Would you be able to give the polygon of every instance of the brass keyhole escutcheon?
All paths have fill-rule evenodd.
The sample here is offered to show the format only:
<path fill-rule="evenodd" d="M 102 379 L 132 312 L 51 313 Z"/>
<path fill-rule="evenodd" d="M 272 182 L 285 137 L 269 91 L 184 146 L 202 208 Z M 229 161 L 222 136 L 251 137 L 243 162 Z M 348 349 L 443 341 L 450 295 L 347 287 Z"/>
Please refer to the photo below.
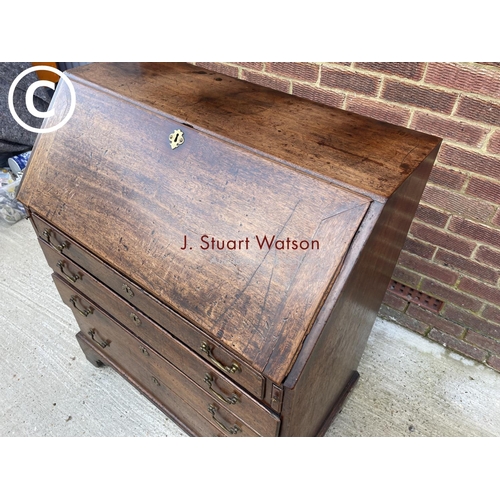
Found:
<path fill-rule="evenodd" d="M 179 129 L 175 129 L 173 133 L 171 133 L 169 137 L 170 145 L 172 149 L 175 149 L 184 143 L 184 138 L 183 131 Z"/>
<path fill-rule="evenodd" d="M 138 326 L 142 325 L 141 324 L 141 321 L 138 316 L 134 313 L 132 313 L 131 312 L 130 317 L 135 325 Z"/>
<path fill-rule="evenodd" d="M 133 291 L 132 290 L 128 285 L 124 284 L 122 285 L 122 289 L 129 297 L 133 297 L 134 295 Z"/>

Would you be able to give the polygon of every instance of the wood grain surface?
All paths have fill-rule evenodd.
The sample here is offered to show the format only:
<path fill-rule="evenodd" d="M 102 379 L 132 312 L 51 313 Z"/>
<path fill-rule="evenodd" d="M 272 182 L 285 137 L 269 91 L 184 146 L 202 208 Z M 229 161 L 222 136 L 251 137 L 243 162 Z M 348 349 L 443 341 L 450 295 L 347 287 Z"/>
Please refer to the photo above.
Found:
<path fill-rule="evenodd" d="M 208 130 L 223 137 L 302 169 L 305 169 L 364 193 L 368 193 L 381 201 L 389 196 L 421 162 L 438 143 L 440 139 L 415 131 L 323 105 L 183 63 L 110 63 L 84 66 L 70 71 L 71 78 L 94 83 L 110 92 L 152 108 L 202 129 Z"/>
<path fill-rule="evenodd" d="M 93 88 L 76 83 L 77 97 L 86 106 L 78 106 L 71 121 L 55 133 L 39 139 L 21 188 L 20 197 L 22 202 L 130 279 L 217 339 L 279 385 L 289 371 L 306 334 L 326 294 L 370 202 L 367 198 L 282 165 L 183 125 L 185 143 L 175 151 L 170 148 L 168 137 L 180 124 L 109 94 L 98 94 Z M 318 242 L 319 248 L 281 250 L 259 246 L 257 238 Z M 247 245 L 236 250 L 201 249 L 202 235 L 222 241 L 248 241 Z M 69 101 L 63 86 L 54 101 L 55 119 L 66 110 Z M 185 240 L 193 248 L 182 250 Z"/>

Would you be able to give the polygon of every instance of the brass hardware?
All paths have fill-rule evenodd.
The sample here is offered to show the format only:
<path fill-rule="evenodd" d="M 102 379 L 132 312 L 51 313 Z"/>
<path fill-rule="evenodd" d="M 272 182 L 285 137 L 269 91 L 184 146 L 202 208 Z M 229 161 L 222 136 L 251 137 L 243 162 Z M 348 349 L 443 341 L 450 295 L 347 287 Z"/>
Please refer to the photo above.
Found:
<path fill-rule="evenodd" d="M 132 313 L 131 312 L 130 317 L 136 326 L 140 326 L 141 325 L 141 321 L 138 316 L 134 313 Z"/>
<path fill-rule="evenodd" d="M 63 249 L 68 247 L 68 243 L 64 242 L 63 244 L 57 245 L 51 242 L 50 235 L 52 230 L 48 229 L 43 230 L 43 234 L 46 238 L 47 243 L 53 248 L 61 253 L 62 253 Z"/>
<path fill-rule="evenodd" d="M 102 341 L 95 338 L 97 334 L 96 330 L 93 328 L 88 331 L 88 334 L 92 339 L 95 342 L 100 346 L 103 348 L 106 348 L 109 344 L 109 342 L 107 341 Z"/>
<path fill-rule="evenodd" d="M 70 299 L 70 301 L 73 305 L 76 310 L 81 314 L 86 317 L 91 314 L 93 314 L 93 310 L 90 307 L 87 309 L 82 310 L 77 307 L 76 302 L 78 298 L 79 297 L 73 296 Z"/>
<path fill-rule="evenodd" d="M 134 296 L 134 292 L 132 290 L 127 284 L 123 284 L 122 286 L 122 290 L 130 297 L 132 297 Z"/>
<path fill-rule="evenodd" d="M 221 394 L 215 391 L 212 386 L 214 382 L 214 378 L 209 374 L 207 373 L 204 378 L 204 382 L 208 385 L 210 391 L 220 400 L 226 403 L 231 404 L 236 404 L 239 400 L 236 394 L 231 395 L 233 396 L 228 397 Z"/>
<path fill-rule="evenodd" d="M 153 383 L 158 386 L 160 386 L 161 385 L 159 381 L 153 376 L 151 378 Z"/>
<path fill-rule="evenodd" d="M 144 355 L 149 356 L 149 353 L 147 349 L 143 347 L 142 346 L 141 351 Z"/>
<path fill-rule="evenodd" d="M 81 279 L 82 278 L 78 275 L 74 275 L 68 274 L 64 271 L 64 268 L 65 262 L 61 260 L 57 262 L 57 266 L 59 267 L 62 274 L 70 281 L 74 283 L 79 279 Z"/>
<path fill-rule="evenodd" d="M 212 363 L 219 368 L 229 373 L 234 373 L 241 370 L 238 364 L 235 362 L 232 363 L 231 366 L 225 366 L 212 356 L 212 349 L 206 342 L 202 342 L 200 348 L 203 352 L 207 354 L 207 356 Z"/>
<path fill-rule="evenodd" d="M 222 422 L 216 418 L 216 413 L 218 409 L 215 405 L 210 404 L 208 407 L 208 411 L 212 414 L 212 417 L 218 425 L 220 427 L 226 431 L 227 432 L 233 435 L 239 433 L 237 432 L 241 432 L 241 428 L 240 428 L 235 424 L 231 427 L 229 428 Z"/>
<path fill-rule="evenodd" d="M 184 138 L 182 130 L 178 129 L 177 129 L 171 134 L 170 134 L 169 138 L 171 149 L 174 149 L 178 147 L 184 143 Z"/>

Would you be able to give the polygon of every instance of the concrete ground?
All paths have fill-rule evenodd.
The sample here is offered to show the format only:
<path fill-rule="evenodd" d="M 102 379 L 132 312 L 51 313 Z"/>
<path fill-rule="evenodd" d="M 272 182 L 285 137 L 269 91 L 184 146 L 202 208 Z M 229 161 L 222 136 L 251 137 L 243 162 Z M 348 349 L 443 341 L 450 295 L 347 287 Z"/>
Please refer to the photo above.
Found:
<path fill-rule="evenodd" d="M 86 361 L 74 337 L 78 329 L 70 309 L 62 304 L 50 277 L 51 272 L 45 261 L 29 222 L 24 220 L 12 226 L 0 226 L 0 436 L 185 436 L 181 430 L 110 368 L 97 369 Z M 500 436 L 500 374 L 451 352 L 427 339 L 386 321 L 377 319 L 359 368 L 360 380 L 343 409 L 327 432 L 327 436 Z"/>

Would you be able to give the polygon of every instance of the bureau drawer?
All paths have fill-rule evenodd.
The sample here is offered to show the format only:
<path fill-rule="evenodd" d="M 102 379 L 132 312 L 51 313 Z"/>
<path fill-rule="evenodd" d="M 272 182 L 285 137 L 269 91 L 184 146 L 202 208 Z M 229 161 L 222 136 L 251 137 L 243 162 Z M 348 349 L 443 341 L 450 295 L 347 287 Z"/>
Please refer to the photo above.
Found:
<path fill-rule="evenodd" d="M 52 269 L 59 274 L 65 274 L 71 278 L 78 272 L 83 277 L 83 269 L 106 285 L 118 295 L 160 325 L 185 344 L 209 361 L 212 365 L 224 370 L 227 376 L 234 380 L 259 399 L 263 398 L 265 381 L 264 377 L 245 362 L 220 345 L 210 337 L 136 285 L 89 252 L 64 234 L 32 213 L 33 224 L 38 235 L 40 244 L 47 260 Z M 71 268 L 72 261 L 79 265 L 81 269 Z M 81 286 L 82 280 L 77 279 L 74 286 Z"/>
<path fill-rule="evenodd" d="M 251 434 L 276 436 L 279 429 L 279 418 L 227 380 L 222 384 L 221 376 L 201 359 L 196 360 L 196 357 L 183 346 L 163 331 L 166 342 L 165 351 L 178 362 L 182 371 L 182 386 L 186 392 L 178 394 L 184 398 L 193 390 L 197 394 L 198 408 L 204 400 L 206 409 L 210 405 L 218 408 L 218 412 L 223 414 L 227 411 L 247 429 L 246 433 Z M 122 353 L 124 349 L 133 354 L 138 364 L 144 364 L 146 369 L 151 370 L 156 366 L 155 376 L 162 371 L 161 364 L 166 363 L 169 368 L 168 373 L 175 371 L 181 373 L 176 367 L 159 355 L 149 345 L 129 333 L 88 298 L 60 279 L 56 274 L 52 276 L 64 303 L 71 307 L 82 332 L 94 349 L 105 352 L 115 363 L 129 371 L 129 364 L 123 365 L 128 355 Z M 204 380 L 208 375 L 212 390 Z M 219 385 L 228 391 L 223 395 Z M 234 398 L 233 404 L 227 402 L 230 398 Z M 220 396 L 215 396 L 214 390 Z M 231 421 L 230 416 L 225 421 Z"/>
<path fill-rule="evenodd" d="M 177 397 L 177 404 L 186 405 L 192 409 L 184 412 L 183 420 L 190 429 L 190 422 L 201 417 L 218 426 L 225 435 L 248 436 L 259 436 L 245 422 L 223 407 L 189 379 L 179 370 L 149 347 L 107 316 L 94 304 L 82 297 L 73 293 L 75 308 L 82 312 L 75 315 L 83 336 L 96 352 L 102 353 L 104 361 L 110 360 L 114 366 L 132 382 L 145 392 L 153 395 L 161 405 L 171 409 L 174 402 L 167 399 L 172 391 Z M 66 304 L 68 299 L 66 293 L 62 297 Z M 72 290 L 66 285 L 65 290 L 71 294 Z"/>
<path fill-rule="evenodd" d="M 113 360 L 107 356 L 104 350 L 97 350 L 95 342 L 91 340 L 87 334 L 80 332 L 75 336 L 82 349 L 87 354 L 89 350 L 95 352 L 98 359 L 110 366 L 147 397 L 161 410 L 167 413 L 172 420 L 190 435 L 198 436 L 219 437 L 225 437 L 226 435 L 219 427 L 215 426 L 192 410 L 179 396 L 163 384 L 159 386 L 154 383 L 140 385 L 135 379 Z M 152 374 L 146 373 L 143 379 L 152 381 Z M 185 422 L 189 422 L 190 427 L 186 428 Z"/>
<path fill-rule="evenodd" d="M 92 320 L 98 332 L 104 332 L 113 327 L 113 321 L 94 304 L 100 304 L 103 309 L 178 368 L 192 380 L 216 398 L 221 405 L 226 407 L 241 417 L 261 435 L 278 435 L 280 419 L 263 405 L 254 399 L 224 375 L 191 351 L 168 333 L 94 279 L 73 263 L 70 263 L 68 272 L 72 276 L 81 276 L 74 284 L 79 290 L 74 289 L 57 275 L 52 277 L 64 302 L 73 309 L 78 320 L 79 310 L 86 311 L 81 299 L 93 309 Z M 73 303 L 71 297 L 78 297 Z"/>

